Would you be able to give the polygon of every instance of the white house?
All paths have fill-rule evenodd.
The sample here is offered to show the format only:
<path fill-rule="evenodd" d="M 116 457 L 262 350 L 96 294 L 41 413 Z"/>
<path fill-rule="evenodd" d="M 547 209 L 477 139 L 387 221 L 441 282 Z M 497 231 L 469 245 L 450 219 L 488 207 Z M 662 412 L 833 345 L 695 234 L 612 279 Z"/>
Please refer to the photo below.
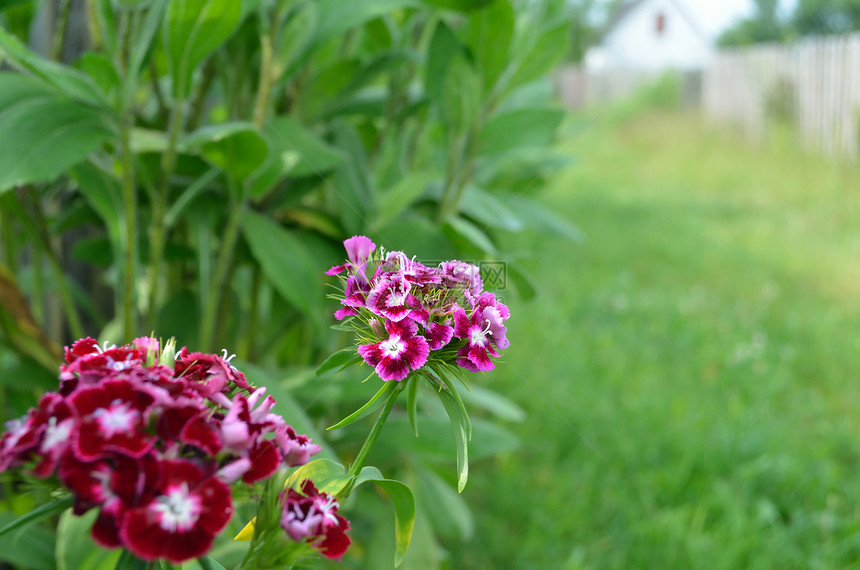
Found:
<path fill-rule="evenodd" d="M 682 0 L 629 0 L 612 16 L 597 45 L 587 51 L 584 65 L 589 72 L 610 71 L 636 71 L 657 73 L 671 69 L 689 71 L 702 69 L 713 53 L 713 45 L 710 37 L 702 31 Z"/>

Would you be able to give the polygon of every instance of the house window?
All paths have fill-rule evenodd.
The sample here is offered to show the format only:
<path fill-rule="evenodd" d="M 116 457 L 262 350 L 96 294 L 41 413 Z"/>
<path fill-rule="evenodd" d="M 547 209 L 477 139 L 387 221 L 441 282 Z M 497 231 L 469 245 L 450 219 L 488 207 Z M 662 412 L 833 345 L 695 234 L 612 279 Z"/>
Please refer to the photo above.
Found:
<path fill-rule="evenodd" d="M 655 27 L 656 35 L 660 36 L 664 34 L 666 25 L 666 19 L 664 13 L 661 12 L 656 15 L 655 23 Z"/>

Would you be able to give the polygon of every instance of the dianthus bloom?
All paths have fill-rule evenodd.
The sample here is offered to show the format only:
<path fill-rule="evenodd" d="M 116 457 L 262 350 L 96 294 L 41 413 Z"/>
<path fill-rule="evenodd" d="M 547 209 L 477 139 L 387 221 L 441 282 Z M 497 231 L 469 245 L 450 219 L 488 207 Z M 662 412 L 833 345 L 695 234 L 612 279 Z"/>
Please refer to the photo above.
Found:
<path fill-rule="evenodd" d="M 340 560 L 351 542 L 345 531 L 349 529 L 349 522 L 337 512 L 340 506 L 333 496 L 318 491 L 311 480 L 305 480 L 299 492 L 293 489 L 285 490 L 281 495 L 282 511 L 281 526 L 294 541 L 308 541 L 327 558 Z"/>
<path fill-rule="evenodd" d="M 372 366 L 383 381 L 403 380 L 413 371 L 421 369 L 430 362 L 439 361 L 461 367 L 474 372 L 494 369 L 494 360 L 509 344 L 504 323 L 511 316 L 508 308 L 491 293 L 484 292 L 478 266 L 457 260 L 445 261 L 434 267 L 426 266 L 400 251 L 385 253 L 382 249 L 375 255 L 376 245 L 366 236 L 355 236 L 344 241 L 349 262 L 331 268 L 326 274 L 340 276 L 344 293 L 339 297 L 342 307 L 334 314 L 338 321 L 351 318 L 361 341 L 357 347 L 358 353 L 368 365 Z"/>
<path fill-rule="evenodd" d="M 230 362 L 231 357 L 189 352 L 185 347 L 176 354 L 165 354 L 153 338 L 139 338 L 129 346 L 103 348 L 87 337 L 66 348 L 58 392 L 47 393 L 24 418 L 8 422 L 0 441 L 0 471 L 28 465 L 37 478 L 57 477 L 73 495 L 75 515 L 97 508 L 98 515 L 91 531 L 93 539 L 106 548 L 124 547 L 142 560 L 166 560 L 176 564 L 204 555 L 233 515 L 231 483 L 251 483 L 270 477 L 281 467 L 304 465 L 321 448 L 286 424 L 283 418 L 271 411 L 276 401 L 262 388 L 254 389 Z"/>

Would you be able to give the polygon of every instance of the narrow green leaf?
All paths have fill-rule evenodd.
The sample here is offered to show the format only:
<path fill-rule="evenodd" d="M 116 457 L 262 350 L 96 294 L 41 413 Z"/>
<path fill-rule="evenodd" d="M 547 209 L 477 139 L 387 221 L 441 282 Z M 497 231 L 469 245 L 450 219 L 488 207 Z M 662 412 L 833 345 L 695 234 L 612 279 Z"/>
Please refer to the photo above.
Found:
<path fill-rule="evenodd" d="M 177 200 L 170 207 L 165 217 L 165 222 L 168 228 L 172 227 L 178 220 L 184 211 L 203 190 L 218 176 L 219 172 L 217 168 L 212 168 L 200 176 L 185 189 Z"/>
<path fill-rule="evenodd" d="M 34 79 L 16 73 L 0 73 L 0 193 L 21 184 L 51 181 L 98 149 L 114 132 L 108 115 L 92 107 L 84 105 L 54 92 Z"/>
<path fill-rule="evenodd" d="M 174 93 L 177 99 L 184 100 L 190 91 L 192 74 L 198 65 L 213 51 L 229 39 L 240 23 L 242 3 L 235 0 L 172 0 L 169 5 L 168 14 L 164 21 L 166 27 L 164 34 L 174 82 Z"/>
<path fill-rule="evenodd" d="M 0 562 L 3 567 L 7 567 L 46 570 L 53 570 L 56 566 L 54 557 L 55 545 L 55 540 L 53 532 L 40 526 L 33 526 L 29 528 L 22 528 L 18 533 L 8 534 L 0 537 Z M 15 518 L 14 514 L 4 511 L 0 515 L 0 524 L 4 524 Z"/>
<path fill-rule="evenodd" d="M 348 484 L 351 479 L 346 473 L 344 466 L 334 461 L 327 459 L 317 459 L 297 468 L 287 479 L 285 483 L 285 488 L 293 488 L 298 489 L 303 481 L 309 479 L 313 481 L 316 488 L 321 492 L 331 494 L 336 494 Z"/>
<path fill-rule="evenodd" d="M 507 271 L 507 275 L 513 282 L 521 298 L 527 301 L 533 299 L 536 295 L 536 286 L 532 279 L 527 275 L 519 265 L 513 262 L 508 262 L 506 267 Z"/>
<path fill-rule="evenodd" d="M 397 382 L 393 382 L 389 381 L 384 384 L 382 388 L 365 404 L 360 408 L 336 424 L 327 428 L 327 430 L 332 430 L 344 427 L 362 419 L 376 410 L 386 401 L 382 396 L 387 394 L 397 388 Z"/>
<path fill-rule="evenodd" d="M 224 566 L 222 565 L 212 558 L 208 556 L 203 556 L 199 558 L 198 557 L 197 561 L 203 570 L 225 570 Z"/>
<path fill-rule="evenodd" d="M 408 417 L 416 438 L 419 437 L 417 415 L 417 397 L 420 380 L 420 377 L 417 376 L 408 380 L 407 391 L 407 407 Z"/>
<path fill-rule="evenodd" d="M 518 216 L 529 228 L 551 235 L 560 236 L 577 243 L 583 243 L 586 238 L 584 233 L 572 223 L 559 216 L 532 198 L 518 194 L 500 194 L 499 198 L 512 210 L 516 211 Z"/>
<path fill-rule="evenodd" d="M 323 362 L 316 371 L 316 375 L 320 376 L 336 368 L 342 370 L 346 367 L 362 360 L 361 356 L 357 354 L 355 347 L 347 347 L 334 353 Z M 352 331 L 351 327 L 349 330 Z"/>
<path fill-rule="evenodd" d="M 527 51 L 518 59 L 516 71 L 506 88 L 510 89 L 541 77 L 548 73 L 568 52 L 567 47 L 570 37 L 570 22 L 562 21 L 545 30 L 541 31 L 540 35 Z"/>
<path fill-rule="evenodd" d="M 460 216 L 451 216 L 445 222 L 443 228 L 448 236 L 460 242 L 461 248 L 470 246 L 476 248 L 482 252 L 491 255 L 495 255 L 496 249 L 488 235 L 473 223 Z"/>
<path fill-rule="evenodd" d="M 152 0 L 148 5 L 147 14 L 140 29 L 130 52 L 127 74 L 130 76 L 137 76 L 140 70 L 146 55 L 150 48 L 153 40 L 162 22 L 164 12 L 170 0 Z"/>
<path fill-rule="evenodd" d="M 436 532 L 439 536 L 452 540 L 465 541 L 470 539 L 474 533 L 474 520 L 472 513 L 463 496 L 458 493 L 444 480 L 438 475 L 429 469 L 422 467 L 419 463 L 416 467 L 419 483 L 416 489 L 420 502 Z"/>
<path fill-rule="evenodd" d="M 318 16 L 318 7 L 316 2 L 303 2 L 290 11 L 286 20 L 278 36 L 276 51 L 276 62 L 280 72 L 291 71 L 291 67 L 302 57 L 316 33 Z"/>
<path fill-rule="evenodd" d="M 445 388 L 438 392 L 441 400 L 449 417 L 454 434 L 457 451 L 457 464 L 458 478 L 457 489 L 458 493 L 462 492 L 466 485 L 468 478 L 468 442 L 471 436 L 471 425 L 464 404 L 448 374 L 438 368 L 434 368 L 440 380 L 445 384 Z"/>
<path fill-rule="evenodd" d="M 280 116 L 266 122 L 265 134 L 272 149 L 273 159 L 282 164 L 281 175 L 288 175 L 296 177 L 309 176 L 317 176 L 329 171 L 343 162 L 344 156 L 339 149 L 330 145 L 305 128 L 289 116 Z"/>
<path fill-rule="evenodd" d="M 466 12 L 479 9 L 495 1 L 496 0 L 420 0 L 424 3 L 435 7 Z"/>
<path fill-rule="evenodd" d="M 339 204 L 339 212 L 341 221 L 348 234 L 357 234 L 365 228 L 376 205 L 376 195 L 370 175 L 366 150 L 358 132 L 351 125 L 340 121 L 336 123 L 335 138 L 335 143 L 346 152 L 346 160 L 336 171 L 334 186 L 330 188 Z"/>
<path fill-rule="evenodd" d="M 470 390 L 462 394 L 463 401 L 469 404 L 483 409 L 491 413 L 500 419 L 515 422 L 521 422 L 525 420 L 527 414 L 524 410 L 511 400 L 492 390 L 476 385 Z"/>
<path fill-rule="evenodd" d="M 34 523 L 45 518 L 60 512 L 70 507 L 74 501 L 73 497 L 69 496 L 44 504 L 6 524 L 0 528 L 0 537 L 15 530 Z"/>
<path fill-rule="evenodd" d="M 57 531 L 55 556 L 58 570 L 112 570 L 116 565 L 121 553 L 117 550 L 107 550 L 95 543 L 91 537 L 91 528 L 98 514 L 97 510 L 92 510 L 81 516 L 75 516 L 70 509 L 63 512 L 58 523 Z"/>
<path fill-rule="evenodd" d="M 451 61 L 457 56 L 462 54 L 463 48 L 452 31 L 444 22 L 440 20 L 431 39 L 427 54 L 427 62 L 425 68 L 425 91 L 428 97 L 439 105 L 442 101 L 445 87 L 445 80 Z"/>
<path fill-rule="evenodd" d="M 416 6 L 417 0 L 368 0 L 344 2 L 343 0 L 318 0 L 318 24 L 314 44 L 318 45 L 342 34 L 350 29 L 379 16 L 404 8 Z"/>
<path fill-rule="evenodd" d="M 0 26 L 0 54 L 17 67 L 28 71 L 67 97 L 107 109 L 109 105 L 104 95 L 95 85 L 87 75 L 75 69 L 43 58 L 30 50 L 15 37 Z M 0 86 L 0 92 L 7 87 Z"/>

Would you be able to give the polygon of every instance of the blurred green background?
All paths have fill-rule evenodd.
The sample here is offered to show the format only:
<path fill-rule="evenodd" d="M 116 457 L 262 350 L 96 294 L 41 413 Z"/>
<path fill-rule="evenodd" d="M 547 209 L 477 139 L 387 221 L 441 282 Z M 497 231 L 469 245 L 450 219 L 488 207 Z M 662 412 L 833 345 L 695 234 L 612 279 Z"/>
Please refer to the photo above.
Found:
<path fill-rule="evenodd" d="M 314 368 L 351 339 L 334 330 L 325 270 L 343 258 L 342 239 L 359 233 L 430 263 L 450 258 L 504 264 L 507 279 L 492 286 L 510 307 L 509 348 L 494 372 L 475 378 L 475 392 L 465 396 L 475 421 L 470 482 L 461 496 L 454 489 L 454 445 L 443 409 L 422 398 L 422 437 L 412 437 L 404 411 L 395 410 L 369 462 L 414 486 L 418 502 L 415 536 L 403 568 L 703 568 L 851 568 L 860 560 L 856 355 L 860 342 L 860 229 L 857 225 L 860 166 L 855 159 L 832 159 L 802 150 L 790 125 L 774 121 L 758 143 L 681 107 L 679 78 L 670 75 L 613 104 L 565 112 L 554 96 L 553 69 L 579 57 L 600 28 L 589 2 L 490 0 L 255 1 L 103 0 L 52 3 L 15 0 L 0 5 L 0 416 L 17 418 L 54 384 L 62 346 L 87 335 L 118 343 L 152 332 L 195 349 L 233 351 L 253 382 L 270 387 L 282 414 L 345 462 L 355 455 L 366 430 L 323 432 L 379 389 L 362 369 L 318 378 Z M 394 526 L 386 499 L 368 491 L 346 506 L 355 544 L 341 566 L 371 569 L 391 567 Z M 68 568 L 69 522 L 49 525 L 0 538 L 0 559 L 21 568 Z M 39 498 L 6 473 L 0 523 L 31 510 Z M 241 553 L 226 537 L 212 553 L 227 566 Z"/>

